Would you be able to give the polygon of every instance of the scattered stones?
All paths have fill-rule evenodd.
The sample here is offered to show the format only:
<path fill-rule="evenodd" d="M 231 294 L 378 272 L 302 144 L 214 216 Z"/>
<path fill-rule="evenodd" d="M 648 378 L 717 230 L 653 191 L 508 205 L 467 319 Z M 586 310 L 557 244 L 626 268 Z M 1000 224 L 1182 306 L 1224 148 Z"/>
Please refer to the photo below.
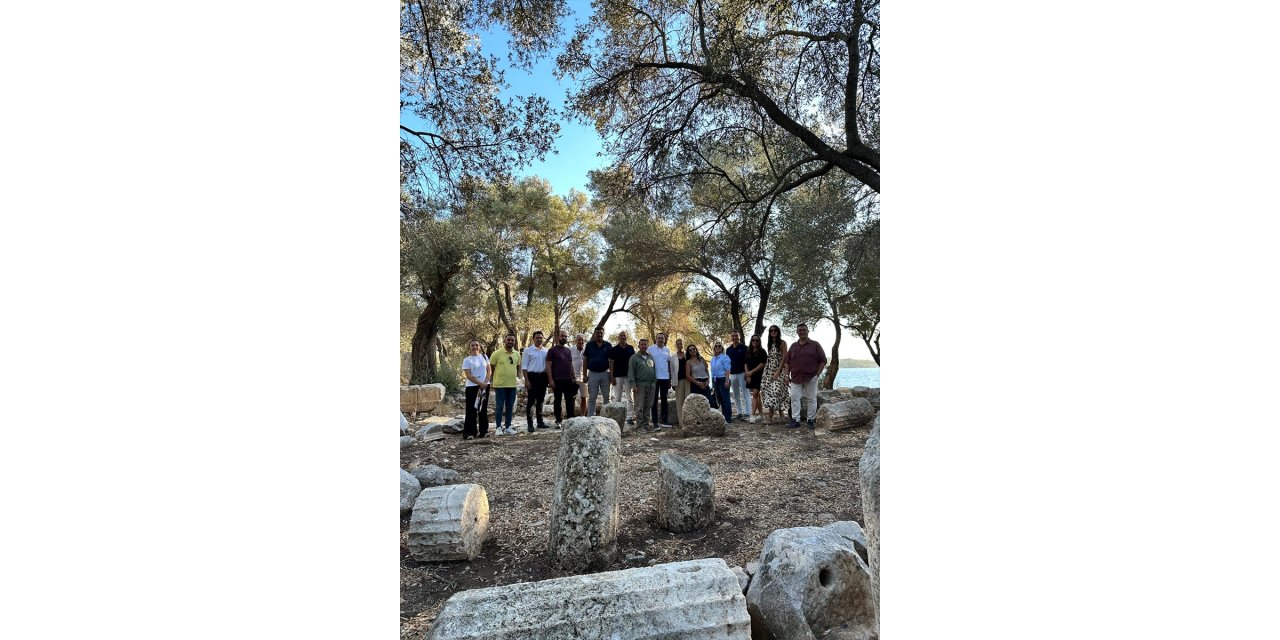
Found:
<path fill-rule="evenodd" d="M 406 435 L 400 437 L 400 446 L 403 447 L 408 446 L 413 444 L 414 438 L 411 436 Z"/>
<path fill-rule="evenodd" d="M 819 390 L 816 395 L 817 399 L 817 406 L 819 410 L 824 406 L 835 403 L 842 402 L 852 399 L 852 396 L 847 388 L 836 390 Z"/>
<path fill-rule="evenodd" d="M 774 530 L 763 543 L 759 571 L 751 579 L 747 593 L 747 606 L 752 619 L 753 637 L 780 640 L 811 640 L 839 628 L 841 638 L 869 640 L 877 636 L 874 607 L 868 568 L 856 551 L 852 542 L 833 529 L 818 527 L 799 527 Z"/>
<path fill-rule="evenodd" d="M 704 559 L 464 591 L 449 597 L 427 636 L 427 640 L 515 639 L 564 640 L 591 638 L 622 640 L 656 639 L 671 640 L 750 640 L 751 623 L 738 579 L 721 558 Z"/>
<path fill-rule="evenodd" d="M 878 613 L 880 600 L 879 587 L 879 512 L 880 499 L 879 492 L 880 468 L 880 417 L 877 415 L 858 467 L 859 479 L 865 523 L 866 546 L 871 579 L 871 587 L 875 609 L 877 613 L 875 628 L 878 632 Z"/>
<path fill-rule="evenodd" d="M 871 393 L 871 388 L 866 386 L 854 386 L 850 391 L 851 395 L 856 398 L 864 398 L 868 397 Z"/>
<path fill-rule="evenodd" d="M 444 423 L 440 422 L 437 422 L 425 425 L 420 428 L 415 435 L 416 438 L 423 438 L 429 435 L 442 432 Z"/>
<path fill-rule="evenodd" d="M 856 521 L 841 521 L 825 525 L 825 528 L 832 529 L 853 543 L 856 550 L 865 562 L 869 562 L 867 552 L 867 541 L 862 527 Z"/>
<path fill-rule="evenodd" d="M 461 477 L 459 473 L 451 469 L 444 468 L 434 465 L 428 465 L 410 472 L 420 483 L 423 488 L 448 485 L 461 483 Z"/>
<path fill-rule="evenodd" d="M 400 497 L 401 503 L 400 507 L 401 515 L 411 512 L 415 502 L 422 489 L 422 487 L 418 479 L 401 468 L 400 483 Z"/>
<path fill-rule="evenodd" d="M 576 572 L 605 569 L 616 559 L 619 518 L 618 492 L 621 433 L 612 419 L 595 416 L 573 418 L 564 422 L 555 470 L 555 484 L 551 514 L 549 551 L 561 569 Z"/>
<path fill-rule="evenodd" d="M 456 484 L 423 489 L 413 507 L 408 536 L 409 553 L 413 559 L 423 562 L 431 562 L 475 559 L 489 533 L 489 506 L 485 489 L 477 484 Z"/>
<path fill-rule="evenodd" d="M 463 418 L 453 418 L 448 421 L 441 424 L 441 430 L 445 433 L 454 434 L 458 434 L 462 432 L 464 427 L 465 422 Z"/>
<path fill-rule="evenodd" d="M 661 528 L 674 532 L 688 532 L 710 525 L 714 519 L 714 479 L 709 467 L 698 460 L 672 453 L 664 453 L 659 456 L 657 499 L 657 522 Z"/>
<path fill-rule="evenodd" d="M 856 398 L 851 400 L 825 405 L 818 409 L 815 423 L 817 427 L 829 431 L 837 431 L 868 426 L 875 417 L 877 413 L 866 398 Z"/>
<path fill-rule="evenodd" d="M 682 437 L 705 436 L 725 436 L 727 424 L 721 412 L 712 410 L 706 397 L 701 394 L 690 394 L 685 400 L 681 413 L 683 425 L 680 431 Z"/>
<path fill-rule="evenodd" d="M 612 419 L 616 422 L 620 429 L 621 433 L 625 434 L 635 429 L 633 425 L 630 429 L 626 423 L 626 404 L 622 402 L 611 402 L 603 406 L 601 416 Z"/>
<path fill-rule="evenodd" d="M 406 433 L 409 428 L 409 422 L 402 411 L 400 414 L 400 434 L 402 435 Z"/>

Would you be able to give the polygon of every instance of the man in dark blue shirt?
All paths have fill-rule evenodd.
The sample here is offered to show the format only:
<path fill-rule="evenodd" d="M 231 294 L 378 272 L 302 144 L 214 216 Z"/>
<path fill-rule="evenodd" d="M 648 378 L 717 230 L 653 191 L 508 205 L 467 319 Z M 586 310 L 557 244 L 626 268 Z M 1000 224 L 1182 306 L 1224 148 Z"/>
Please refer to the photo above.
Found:
<path fill-rule="evenodd" d="M 592 341 L 588 342 L 583 350 L 584 364 L 583 382 L 588 385 L 587 416 L 596 416 L 596 398 L 598 393 L 602 394 L 607 404 L 609 396 L 610 379 L 609 368 L 610 364 L 609 355 L 612 345 L 604 339 L 604 327 L 597 327 L 594 332 Z"/>
<path fill-rule="evenodd" d="M 612 402 L 624 402 L 627 406 L 627 424 L 633 424 L 636 410 L 633 404 L 629 374 L 629 365 L 631 357 L 635 354 L 635 349 L 627 343 L 627 335 L 625 331 L 618 333 L 618 343 L 607 352 L 610 362 L 610 383 L 614 391 Z"/>
<path fill-rule="evenodd" d="M 731 365 L 729 378 L 733 397 L 733 405 L 735 409 L 734 416 L 735 420 L 747 420 L 750 416 L 750 397 L 746 386 L 745 369 L 745 360 L 748 348 L 741 341 L 739 332 L 735 331 L 731 333 L 731 343 L 726 350 L 726 354 L 730 358 Z"/>

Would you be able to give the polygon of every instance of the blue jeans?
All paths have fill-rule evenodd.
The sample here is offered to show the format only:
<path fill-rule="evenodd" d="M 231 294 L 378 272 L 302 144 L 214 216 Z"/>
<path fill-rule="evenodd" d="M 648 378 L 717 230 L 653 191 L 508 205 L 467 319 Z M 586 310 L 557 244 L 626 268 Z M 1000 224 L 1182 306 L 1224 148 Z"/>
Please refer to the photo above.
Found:
<path fill-rule="evenodd" d="M 732 408 L 730 398 L 730 390 L 726 386 L 726 378 L 713 378 L 713 389 L 722 411 L 727 422 L 732 422 Z"/>
<path fill-rule="evenodd" d="M 503 429 L 503 421 L 504 415 L 506 428 L 511 428 L 517 389 L 514 387 L 505 388 L 495 387 L 494 390 L 496 402 L 495 415 L 495 429 Z"/>

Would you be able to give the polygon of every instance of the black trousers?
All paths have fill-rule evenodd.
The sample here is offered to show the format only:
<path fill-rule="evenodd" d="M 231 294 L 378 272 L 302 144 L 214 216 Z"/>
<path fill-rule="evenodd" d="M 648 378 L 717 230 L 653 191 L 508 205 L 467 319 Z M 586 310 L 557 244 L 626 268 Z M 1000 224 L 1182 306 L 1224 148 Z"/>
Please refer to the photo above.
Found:
<path fill-rule="evenodd" d="M 488 431 L 488 394 L 484 394 L 484 400 L 478 410 L 475 405 L 477 397 L 483 391 L 481 386 L 470 386 L 465 388 L 465 400 L 466 404 L 463 433 L 464 437 L 469 436 L 484 437 Z"/>
<path fill-rule="evenodd" d="M 652 412 L 652 423 L 655 427 L 660 424 L 668 424 L 669 412 L 669 405 L 668 396 L 671 385 L 671 380 L 657 379 Z M 659 420 L 659 414 L 660 412 L 661 420 Z M 661 407 L 661 411 L 659 412 L 659 406 Z"/>
<path fill-rule="evenodd" d="M 577 389 L 577 383 L 573 380 L 570 379 L 566 380 L 555 380 L 553 407 L 554 413 L 557 423 L 561 422 L 562 415 L 561 408 L 562 396 L 567 412 L 567 418 L 571 418 L 575 417 L 574 399 Z"/>
<path fill-rule="evenodd" d="M 542 426 L 544 423 L 542 415 L 542 408 L 545 401 L 548 379 L 547 372 L 526 372 L 529 384 L 526 399 L 526 410 L 527 428 L 532 429 L 535 424 L 535 415 L 537 425 Z"/>

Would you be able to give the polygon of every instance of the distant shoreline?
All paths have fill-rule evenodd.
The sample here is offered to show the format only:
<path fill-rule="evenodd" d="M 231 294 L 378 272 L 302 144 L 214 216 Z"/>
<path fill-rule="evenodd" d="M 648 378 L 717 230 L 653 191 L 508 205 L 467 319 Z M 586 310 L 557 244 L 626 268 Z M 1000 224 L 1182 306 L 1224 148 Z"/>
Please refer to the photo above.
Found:
<path fill-rule="evenodd" d="M 840 364 L 841 368 L 879 368 L 879 365 L 876 364 L 874 360 L 844 359 L 840 359 Z"/>

